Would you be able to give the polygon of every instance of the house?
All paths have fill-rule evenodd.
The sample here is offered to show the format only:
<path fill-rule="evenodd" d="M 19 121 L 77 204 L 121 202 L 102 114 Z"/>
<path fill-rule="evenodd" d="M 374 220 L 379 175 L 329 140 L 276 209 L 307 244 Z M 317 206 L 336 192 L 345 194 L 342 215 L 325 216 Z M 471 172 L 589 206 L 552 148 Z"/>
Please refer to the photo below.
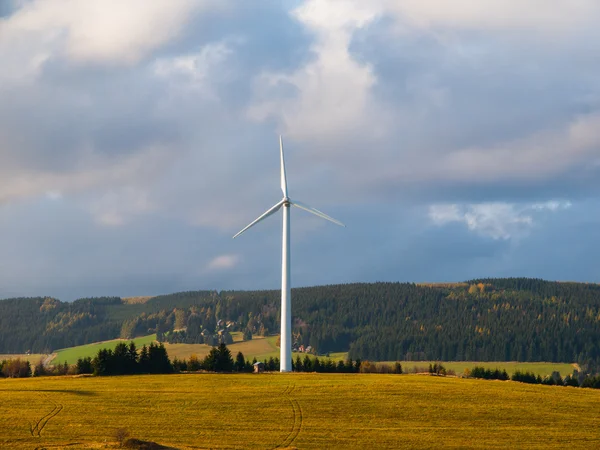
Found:
<path fill-rule="evenodd" d="M 254 368 L 254 373 L 260 373 L 264 372 L 265 368 L 265 366 L 263 362 L 257 362 L 253 364 Z"/>

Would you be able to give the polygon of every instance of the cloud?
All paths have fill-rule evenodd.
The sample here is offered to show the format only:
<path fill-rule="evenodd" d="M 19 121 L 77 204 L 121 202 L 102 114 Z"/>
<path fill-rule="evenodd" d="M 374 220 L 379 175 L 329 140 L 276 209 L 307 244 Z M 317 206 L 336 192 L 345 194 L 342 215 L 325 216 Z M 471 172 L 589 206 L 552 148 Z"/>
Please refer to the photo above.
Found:
<path fill-rule="evenodd" d="M 0 240 L 11 258 L 0 270 L 0 284 L 10 292 L 47 293 L 58 296 L 153 293 L 202 288 L 276 288 L 280 278 L 280 216 L 266 222 L 242 240 L 230 240 L 233 234 L 280 198 L 277 135 L 283 133 L 291 195 L 343 220 L 349 227 L 342 231 L 301 212 L 293 213 L 294 285 L 375 280 L 459 280 L 476 276 L 561 274 L 560 257 L 551 272 L 547 241 L 573 262 L 570 274 L 598 275 L 593 248 L 600 168 L 600 74 L 597 2 L 556 0 L 550 9 L 537 2 L 457 0 L 450 5 L 432 1 L 351 0 L 242 3 L 182 0 L 133 1 L 18 0 L 0 5 Z"/>
<path fill-rule="evenodd" d="M 224 270 L 231 269 L 238 265 L 241 259 L 239 255 L 227 254 L 229 255 L 222 255 L 218 256 L 211 260 L 207 266 L 208 269 L 213 270 Z"/>
<path fill-rule="evenodd" d="M 459 28 L 467 28 L 484 30 L 497 29 L 503 30 L 526 29 L 552 34 L 562 32 L 576 32 L 584 26 L 590 26 L 600 15 L 600 6 L 595 0 L 584 0 L 576 2 L 568 0 L 555 0 L 550 8 L 545 0 L 529 0 L 525 2 L 517 0 L 495 0 L 482 2 L 477 0 L 459 0 L 441 3 L 435 0 L 403 0 L 399 2 L 391 0 L 383 0 L 383 4 L 393 13 L 416 25 L 426 27 L 443 27 L 449 30 Z"/>
<path fill-rule="evenodd" d="M 491 203 L 471 204 L 463 206 L 451 204 L 430 205 L 428 214 L 431 221 L 438 226 L 442 226 L 452 223 L 464 223 L 468 229 L 481 235 L 490 237 L 495 240 L 501 239 L 506 240 L 516 237 L 522 237 L 535 225 L 534 214 L 545 210 L 553 212 L 571 207 L 571 202 L 553 200 L 548 202 L 525 205 L 521 205 L 499 202 Z"/>
<path fill-rule="evenodd" d="M 80 63 L 136 64 L 150 52 L 177 37 L 186 23 L 202 10 L 218 7 L 218 2 L 203 0 L 154 0 L 150 2 L 142 0 L 129 0 L 125 2 L 117 0 L 90 0 L 83 2 L 76 0 L 36 0 L 26 3 L 3 22 L 0 26 L 0 41 L 22 44 L 27 42 L 36 47 L 35 53 L 30 55 L 31 60 L 44 59 L 53 54 L 63 54 L 71 60 Z"/>
<path fill-rule="evenodd" d="M 488 148 L 466 148 L 448 153 L 430 175 L 443 176 L 457 180 L 468 176 L 470 181 L 490 181 L 506 179 L 542 179 L 558 174 L 578 165 L 591 163 L 595 166 L 600 165 L 600 113 L 578 117 L 557 129 L 556 128 L 533 132 L 529 135 L 511 142 L 504 142 Z"/>
<path fill-rule="evenodd" d="M 208 44 L 202 47 L 199 52 L 162 58 L 157 59 L 154 63 L 154 71 L 157 76 L 164 79 L 172 87 L 184 87 L 196 90 L 202 95 L 212 97 L 211 84 L 218 72 L 218 79 L 222 80 L 228 68 L 223 64 L 232 53 L 231 44 L 223 41 Z"/>
<path fill-rule="evenodd" d="M 367 2 L 332 2 L 321 0 L 309 0 L 291 13 L 315 37 L 311 49 L 315 56 L 302 67 L 293 72 L 263 72 L 254 80 L 255 102 L 248 110 L 249 118 L 261 121 L 272 117 L 279 121 L 283 134 L 293 138 L 327 139 L 358 127 L 364 128 L 364 121 L 373 105 L 370 98 L 370 90 L 376 81 L 376 77 L 371 67 L 354 59 L 349 48 L 353 33 L 373 20 L 377 13 Z"/>

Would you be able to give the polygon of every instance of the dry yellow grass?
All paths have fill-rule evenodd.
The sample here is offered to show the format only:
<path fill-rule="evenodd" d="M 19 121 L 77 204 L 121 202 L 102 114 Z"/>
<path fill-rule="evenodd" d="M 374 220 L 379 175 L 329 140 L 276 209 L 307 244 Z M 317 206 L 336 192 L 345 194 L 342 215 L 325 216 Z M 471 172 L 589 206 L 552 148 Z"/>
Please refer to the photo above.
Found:
<path fill-rule="evenodd" d="M 257 358 L 257 360 L 261 360 L 270 356 L 278 356 L 279 350 L 275 343 L 275 339 L 260 337 L 255 337 L 249 341 L 236 341 L 234 335 L 234 343 L 227 346 L 234 357 L 237 353 L 241 351 L 247 359 Z M 205 357 L 210 351 L 212 347 L 204 344 L 168 344 L 164 344 L 170 358 L 187 359 L 194 354 L 201 358 Z"/>
<path fill-rule="evenodd" d="M 22 354 L 0 354 L 0 361 L 4 360 L 15 359 L 19 358 L 19 359 L 28 361 L 33 365 L 37 364 L 41 359 L 46 359 L 52 355 L 40 354 L 28 354 L 30 355 Z"/>
<path fill-rule="evenodd" d="M 0 380 L 0 389 L 3 406 L 0 410 L 0 448 L 115 448 L 114 433 L 117 428 L 126 428 L 133 437 L 177 448 L 358 448 L 485 448 L 505 449 L 600 448 L 600 390 L 530 385 L 518 383 L 409 375 L 291 374 L 237 375 L 185 375 L 30 379 Z"/>

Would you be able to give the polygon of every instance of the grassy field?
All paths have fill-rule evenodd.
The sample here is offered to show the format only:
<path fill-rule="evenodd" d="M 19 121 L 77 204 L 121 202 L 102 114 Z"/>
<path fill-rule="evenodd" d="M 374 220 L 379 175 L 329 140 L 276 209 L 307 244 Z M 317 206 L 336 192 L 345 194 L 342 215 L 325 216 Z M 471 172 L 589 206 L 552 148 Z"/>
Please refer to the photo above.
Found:
<path fill-rule="evenodd" d="M 563 376 L 571 374 L 575 366 L 568 363 L 550 363 L 490 362 L 441 362 L 446 369 L 454 370 L 457 375 L 462 374 L 466 368 L 471 369 L 476 366 L 482 366 L 486 368 L 505 370 L 510 374 L 517 370 L 533 372 L 542 376 L 549 375 L 554 371 L 558 371 Z M 241 351 L 247 359 L 265 360 L 271 357 L 279 357 L 280 351 L 276 344 L 277 336 L 262 337 L 257 335 L 251 341 L 243 341 L 243 336 L 241 332 L 232 332 L 234 343 L 228 346 L 233 356 Z M 110 340 L 102 343 L 98 343 L 58 350 L 52 364 L 62 363 L 66 361 L 70 364 L 74 364 L 78 358 L 87 357 L 94 357 L 100 348 L 114 348 L 121 340 Z M 168 353 L 170 358 L 187 359 L 194 354 L 200 358 L 204 358 L 209 352 L 211 347 L 204 344 L 165 344 Z M 432 361 L 401 361 L 404 371 L 411 371 L 414 367 L 421 368 L 427 368 Z M 137 346 L 147 345 L 155 340 L 155 334 L 134 339 Z M 329 357 L 335 361 L 344 360 L 348 357 L 346 352 L 330 353 Z M 37 363 L 42 355 L 31 355 L 26 357 L 33 364 Z M 298 355 L 303 359 L 305 354 L 301 353 L 293 353 L 294 361 Z M 6 355 L 7 359 L 16 355 Z"/>
<path fill-rule="evenodd" d="M 277 336 L 262 337 L 257 335 L 251 341 L 243 341 L 243 334 L 239 332 L 232 332 L 234 343 L 228 346 L 234 357 L 240 350 L 246 358 L 251 360 L 255 358 L 262 361 L 271 357 L 279 357 L 280 351 L 276 344 Z M 120 342 L 131 342 L 117 339 L 108 341 L 57 350 L 52 364 L 64 363 L 73 364 L 80 358 L 96 356 L 98 350 L 105 348 L 113 348 Z M 194 354 L 200 358 L 206 357 L 212 347 L 204 344 L 172 344 L 164 343 L 170 358 L 187 359 Z M 133 339 L 138 348 L 145 344 L 147 345 L 156 340 L 156 334 Z M 347 352 L 329 354 L 332 360 L 346 360 Z M 32 355 L 32 363 L 39 361 L 39 355 Z M 292 353 L 294 360 L 298 354 L 303 358 L 305 354 Z"/>
<path fill-rule="evenodd" d="M 517 370 L 522 372 L 526 371 L 541 375 L 542 376 L 551 375 L 553 371 L 558 371 L 563 377 L 572 373 L 577 365 L 565 363 L 529 362 L 484 362 L 461 361 L 457 362 L 440 362 L 446 369 L 455 371 L 456 375 L 461 375 L 466 368 L 471 369 L 476 366 L 483 367 L 487 369 L 493 369 L 506 370 L 510 376 Z M 421 368 L 426 368 L 435 361 L 416 362 L 414 361 L 401 361 L 404 372 L 411 371 L 414 367 Z"/>
<path fill-rule="evenodd" d="M 0 412 L 0 448 L 115 448 L 114 430 L 125 427 L 133 437 L 177 448 L 358 448 L 529 448 L 600 448 L 600 394 L 599 390 L 532 385 L 518 383 L 410 375 L 288 374 L 238 375 L 189 374 L 187 375 L 18 379 L 0 379 L 2 405 Z"/>
<path fill-rule="evenodd" d="M 108 341 L 80 346 L 57 350 L 55 358 L 52 360 L 52 364 L 55 364 L 67 362 L 69 364 L 75 364 L 78 358 L 91 357 L 95 357 L 100 349 L 113 349 L 118 343 L 123 342 L 129 343 L 132 340 L 126 340 L 117 339 Z M 156 334 L 133 339 L 137 347 L 140 348 L 144 345 L 148 345 L 156 340 Z"/>
<path fill-rule="evenodd" d="M 44 359 L 50 355 L 42 354 L 28 354 L 30 355 L 22 354 L 0 354 L 0 361 L 4 360 L 15 359 L 19 358 L 19 359 L 28 361 L 33 365 L 37 364 L 41 360 L 39 359 Z"/>
<path fill-rule="evenodd" d="M 243 341 L 242 333 L 232 333 L 235 343 L 228 345 L 234 359 L 238 352 L 242 352 L 246 358 L 251 360 L 254 358 L 261 361 L 273 357 L 280 357 L 280 349 L 276 346 L 277 336 L 271 336 L 267 337 L 255 336 L 251 341 Z M 204 344 L 164 344 L 170 358 L 187 359 L 194 354 L 201 358 L 205 357 L 209 352 L 211 347 Z M 332 360 L 345 360 L 348 353 L 342 352 L 329 354 Z M 294 360 L 298 355 L 302 358 L 306 355 L 302 353 L 292 353 Z"/>

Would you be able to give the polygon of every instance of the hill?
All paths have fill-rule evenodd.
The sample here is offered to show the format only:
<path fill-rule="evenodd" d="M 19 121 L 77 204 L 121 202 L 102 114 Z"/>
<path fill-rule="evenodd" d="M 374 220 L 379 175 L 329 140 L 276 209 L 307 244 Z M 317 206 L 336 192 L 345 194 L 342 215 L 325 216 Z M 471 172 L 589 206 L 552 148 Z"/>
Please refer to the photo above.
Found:
<path fill-rule="evenodd" d="M 135 438 L 175 448 L 438 448 L 580 448 L 600 448 L 600 417 L 592 412 L 600 410 L 600 390 L 519 384 L 518 383 L 409 375 L 312 374 L 212 375 L 194 375 L 17 379 L 0 380 L 3 404 L 11 406 L 0 409 L 0 448 L 116 448 L 115 431 L 122 428 Z"/>
<path fill-rule="evenodd" d="M 454 284 L 366 283 L 299 288 L 293 290 L 293 332 L 296 345 L 311 346 L 320 353 L 348 351 L 351 357 L 371 360 L 524 361 L 573 362 L 593 366 L 600 362 L 600 286 L 595 284 L 550 282 L 536 279 L 514 278 L 510 279 L 483 279 Z M 0 353 L 48 353 L 53 350 L 117 338 L 129 338 L 157 333 L 159 339 L 171 343 L 213 343 L 219 330 L 269 335 L 279 330 L 279 291 L 196 291 L 145 298 L 143 302 L 111 298 L 80 299 L 70 304 L 49 298 L 12 299 L 0 301 Z"/>

